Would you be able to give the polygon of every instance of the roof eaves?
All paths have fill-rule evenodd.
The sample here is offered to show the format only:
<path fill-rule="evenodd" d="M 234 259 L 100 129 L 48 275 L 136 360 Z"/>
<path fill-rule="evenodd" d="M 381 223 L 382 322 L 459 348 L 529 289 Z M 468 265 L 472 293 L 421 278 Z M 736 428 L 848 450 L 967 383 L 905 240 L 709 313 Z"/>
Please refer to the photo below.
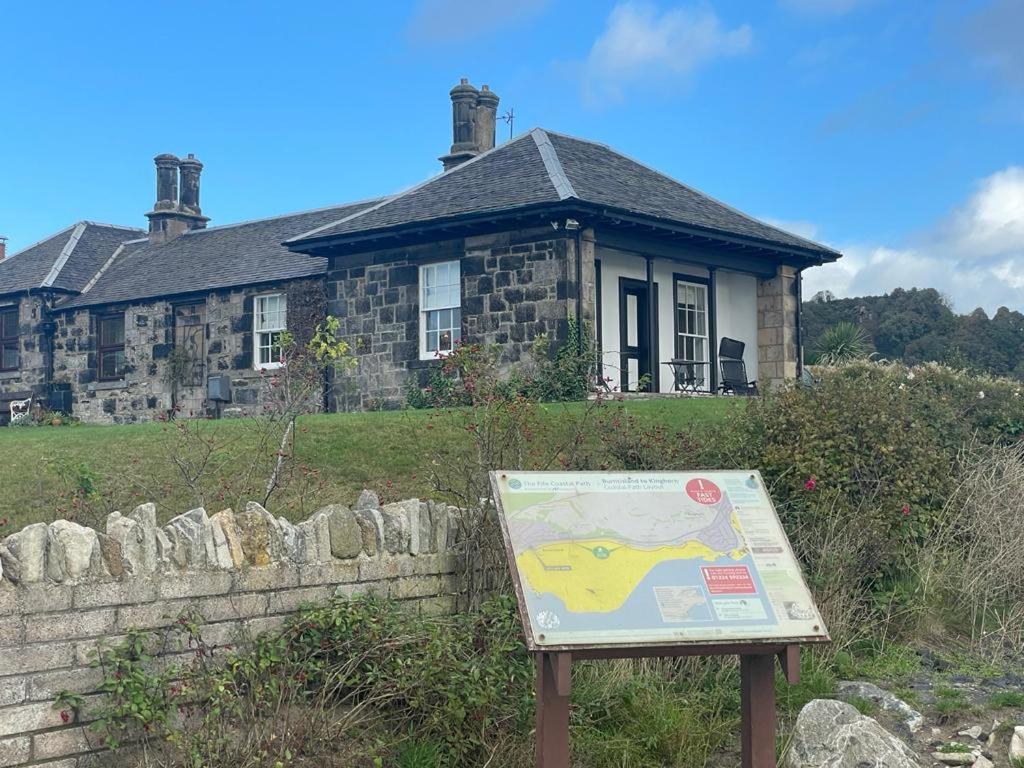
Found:
<path fill-rule="evenodd" d="M 579 198 L 558 157 L 557 152 L 546 132 L 540 128 L 535 128 L 530 132 L 536 144 L 547 172 L 556 192 L 561 200 Z"/>
<path fill-rule="evenodd" d="M 494 153 L 519 141 L 532 132 L 527 132 L 480 154 L 463 163 L 382 200 L 377 204 L 356 212 L 339 220 L 331 222 L 304 233 L 285 240 L 283 244 L 289 246 L 314 238 L 320 233 L 375 211 L 387 205 L 403 198 L 441 179 L 460 172 Z"/>
<path fill-rule="evenodd" d="M 69 239 L 66 243 L 46 276 L 41 283 L 41 287 L 49 288 L 53 286 L 74 250 L 78 243 L 87 226 L 87 222 L 79 222 L 76 226 Z"/>

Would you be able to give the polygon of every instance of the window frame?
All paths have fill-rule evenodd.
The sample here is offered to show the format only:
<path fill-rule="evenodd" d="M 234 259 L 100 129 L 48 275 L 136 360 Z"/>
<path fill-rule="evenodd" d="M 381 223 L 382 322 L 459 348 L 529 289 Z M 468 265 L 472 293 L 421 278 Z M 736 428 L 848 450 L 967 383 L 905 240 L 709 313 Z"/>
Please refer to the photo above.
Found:
<path fill-rule="evenodd" d="M 0 306 L 0 372 L 15 372 L 20 371 L 21 358 L 20 353 L 20 334 L 19 332 L 20 320 L 19 304 Z M 3 315 L 13 314 L 14 318 L 14 336 L 3 336 Z M 8 367 L 3 364 L 4 356 L 4 349 L 13 344 L 17 362 L 14 367 Z"/>
<path fill-rule="evenodd" d="M 698 362 L 711 363 L 712 327 L 710 322 L 712 307 L 710 296 L 710 281 L 693 276 L 675 274 L 674 279 L 674 298 L 673 317 L 674 323 L 673 356 L 678 359 L 690 359 L 680 357 L 680 343 L 683 338 L 699 339 L 703 341 L 704 351 L 703 360 Z M 698 308 L 695 304 L 695 320 L 697 314 L 703 314 L 704 328 L 702 334 L 682 330 L 679 315 L 681 304 L 681 287 L 687 287 L 698 288 L 703 294 L 703 309 Z"/>
<path fill-rule="evenodd" d="M 280 369 L 283 365 L 280 359 L 262 364 L 260 354 L 264 346 L 261 342 L 263 335 L 281 334 L 287 331 L 287 293 L 283 291 L 265 293 L 253 295 L 253 367 L 255 371 Z M 261 328 L 260 323 L 261 316 L 260 301 L 271 298 L 279 298 L 281 305 L 277 312 L 281 327 Z M 266 348 L 270 350 L 271 357 L 274 349 L 274 343 L 272 338 Z M 280 342 L 277 348 L 280 352 Z"/>
<path fill-rule="evenodd" d="M 124 379 L 126 364 L 126 346 L 125 342 L 126 330 L 124 312 L 105 312 L 96 315 L 97 376 L 97 380 L 103 382 L 116 382 Z M 102 330 L 105 321 L 115 320 L 119 320 L 121 324 L 121 341 L 117 344 L 104 344 Z M 121 352 L 121 364 L 119 370 L 115 370 L 115 374 L 105 376 L 103 370 L 103 361 L 105 354 L 112 352 Z"/>
<path fill-rule="evenodd" d="M 462 339 L 462 282 L 461 261 L 457 259 L 449 259 L 441 261 L 431 262 L 420 264 L 418 268 L 419 353 L 419 360 L 424 361 L 437 360 L 441 354 L 450 354 Z M 449 303 L 444 306 L 426 307 L 426 286 L 425 274 L 430 270 L 444 265 L 453 266 L 459 271 L 455 282 L 446 283 L 447 287 L 458 286 L 458 303 Z M 445 329 L 438 327 L 438 350 L 428 350 L 428 321 L 431 312 L 457 311 L 459 316 L 457 325 L 453 319 Z M 451 332 L 458 331 L 458 336 L 453 335 L 450 348 L 445 350 L 441 349 L 440 335 L 443 330 Z"/>
<path fill-rule="evenodd" d="M 207 303 L 205 299 L 196 300 L 176 302 L 172 303 L 172 319 L 173 343 L 175 350 L 183 349 L 186 333 L 185 328 L 197 328 L 196 336 L 199 340 L 197 355 L 189 355 L 190 370 L 188 372 L 189 383 L 183 383 L 182 386 L 191 387 L 204 387 L 206 364 L 208 327 L 207 320 Z M 197 317 L 200 322 L 192 324 L 186 324 L 181 321 L 187 317 Z M 189 314 L 184 314 L 187 309 L 198 310 Z"/>

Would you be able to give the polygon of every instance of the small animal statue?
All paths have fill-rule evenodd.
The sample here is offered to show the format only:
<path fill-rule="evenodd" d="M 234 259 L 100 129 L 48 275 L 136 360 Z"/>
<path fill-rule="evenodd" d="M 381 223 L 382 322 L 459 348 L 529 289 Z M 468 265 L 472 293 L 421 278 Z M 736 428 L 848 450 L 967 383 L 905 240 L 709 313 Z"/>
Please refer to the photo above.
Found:
<path fill-rule="evenodd" d="M 12 425 L 21 423 L 28 420 L 31 414 L 33 398 L 23 400 L 10 402 L 10 422 Z"/>

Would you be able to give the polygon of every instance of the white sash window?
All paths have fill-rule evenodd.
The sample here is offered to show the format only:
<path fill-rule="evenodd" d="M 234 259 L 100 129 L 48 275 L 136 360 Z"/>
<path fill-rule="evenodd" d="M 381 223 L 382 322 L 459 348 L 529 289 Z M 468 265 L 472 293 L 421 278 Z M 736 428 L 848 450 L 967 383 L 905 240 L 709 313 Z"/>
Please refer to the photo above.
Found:
<path fill-rule="evenodd" d="M 459 261 L 420 265 L 420 357 L 425 360 L 434 359 L 440 354 L 449 354 L 461 340 L 461 273 Z"/>
<path fill-rule="evenodd" d="M 677 305 L 676 310 L 676 358 L 690 361 L 705 362 L 709 360 L 708 351 L 708 330 L 707 285 L 677 281 L 676 288 Z"/>
<path fill-rule="evenodd" d="M 287 307 L 285 294 L 271 294 L 254 297 L 254 365 L 255 369 L 276 368 L 281 366 L 281 337 L 286 328 Z"/>

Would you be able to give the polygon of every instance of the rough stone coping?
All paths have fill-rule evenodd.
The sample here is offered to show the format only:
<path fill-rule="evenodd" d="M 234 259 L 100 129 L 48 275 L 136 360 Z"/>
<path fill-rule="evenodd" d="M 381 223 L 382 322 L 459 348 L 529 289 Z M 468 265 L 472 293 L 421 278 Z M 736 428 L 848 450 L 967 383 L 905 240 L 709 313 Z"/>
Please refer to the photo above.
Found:
<path fill-rule="evenodd" d="M 241 513 L 227 508 L 211 516 L 201 507 L 177 516 L 161 527 L 156 524 L 156 505 L 146 502 L 127 514 L 115 512 L 107 517 L 105 533 L 65 520 L 30 525 L 0 541 L 0 609 L 4 602 L 3 589 L 12 585 L 19 589 L 48 584 L 95 584 L 136 581 L 150 575 L 206 572 L 211 585 L 217 584 L 216 572 L 241 574 L 289 562 L 299 567 L 343 561 L 371 568 L 373 561 L 389 555 L 419 555 L 445 552 L 459 543 L 462 511 L 442 503 L 413 499 L 382 505 L 376 493 L 363 491 L 354 509 L 338 504 L 325 506 L 297 525 L 273 515 L 257 502 L 249 502 Z M 161 580 L 159 597 L 177 598 L 175 580 Z M 196 593 L 181 579 L 181 595 Z M 139 589 L 149 588 L 140 580 Z M 250 578 L 259 579 L 258 570 Z"/>

